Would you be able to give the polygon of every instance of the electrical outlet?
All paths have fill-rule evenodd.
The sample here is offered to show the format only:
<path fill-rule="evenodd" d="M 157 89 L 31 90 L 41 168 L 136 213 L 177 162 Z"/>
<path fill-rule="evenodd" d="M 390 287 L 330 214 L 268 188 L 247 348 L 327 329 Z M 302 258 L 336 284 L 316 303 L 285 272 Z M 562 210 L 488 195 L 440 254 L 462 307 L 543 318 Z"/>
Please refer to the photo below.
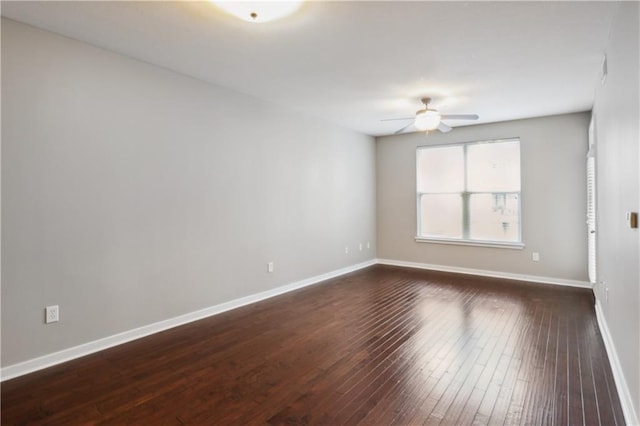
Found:
<path fill-rule="evenodd" d="M 347 246 L 345 246 L 345 254 L 348 254 L 349 252 L 349 247 Z"/>
<path fill-rule="evenodd" d="M 540 256 L 538 252 L 533 252 L 532 255 L 532 260 L 535 262 L 539 262 L 540 258 Z"/>
<path fill-rule="evenodd" d="M 363 245 L 361 242 L 359 245 L 359 250 L 362 251 L 363 249 Z"/>
<path fill-rule="evenodd" d="M 267 265 L 267 272 L 271 273 L 274 272 L 274 264 L 273 262 L 269 262 Z"/>
<path fill-rule="evenodd" d="M 58 322 L 59 320 L 59 308 L 58 304 L 53 306 L 49 306 L 45 308 L 45 323 L 49 323 Z"/>
<path fill-rule="evenodd" d="M 366 245 L 367 249 L 370 249 L 370 242 L 368 241 Z"/>

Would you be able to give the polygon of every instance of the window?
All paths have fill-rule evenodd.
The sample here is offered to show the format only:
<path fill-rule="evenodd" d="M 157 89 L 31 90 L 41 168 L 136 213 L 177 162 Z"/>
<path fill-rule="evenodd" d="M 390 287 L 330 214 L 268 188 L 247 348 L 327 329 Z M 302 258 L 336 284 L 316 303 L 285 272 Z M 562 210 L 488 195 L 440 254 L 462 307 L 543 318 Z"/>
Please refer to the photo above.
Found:
<path fill-rule="evenodd" d="M 449 242 L 500 246 L 521 248 L 520 199 L 520 139 L 501 140 L 417 148 L 417 195 L 418 241 Z"/>

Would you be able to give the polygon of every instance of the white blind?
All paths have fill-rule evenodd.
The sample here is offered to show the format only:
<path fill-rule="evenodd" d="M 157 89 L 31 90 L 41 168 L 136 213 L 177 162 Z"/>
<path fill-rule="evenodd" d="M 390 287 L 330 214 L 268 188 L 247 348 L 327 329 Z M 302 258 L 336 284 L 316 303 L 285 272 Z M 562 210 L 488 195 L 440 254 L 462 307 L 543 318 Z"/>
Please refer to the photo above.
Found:
<path fill-rule="evenodd" d="M 592 155 L 587 158 L 587 220 L 588 242 L 588 270 L 589 278 L 591 283 L 596 283 L 596 226 L 595 193 L 596 189 L 595 184 L 595 159 Z"/>

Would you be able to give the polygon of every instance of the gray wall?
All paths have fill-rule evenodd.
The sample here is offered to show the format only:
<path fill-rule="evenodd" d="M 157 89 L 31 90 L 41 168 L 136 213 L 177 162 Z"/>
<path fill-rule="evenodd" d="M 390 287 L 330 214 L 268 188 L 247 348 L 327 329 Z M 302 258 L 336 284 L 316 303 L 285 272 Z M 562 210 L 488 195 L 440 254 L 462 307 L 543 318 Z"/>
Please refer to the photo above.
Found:
<path fill-rule="evenodd" d="M 586 154 L 588 146 L 589 113 L 572 114 L 473 126 L 460 127 L 447 134 L 436 132 L 426 136 L 422 132 L 377 138 L 377 234 L 379 258 L 529 275 L 572 280 L 587 281 L 586 194 Z M 521 142 L 522 206 L 522 231 L 525 248 L 521 250 L 426 243 L 415 242 L 416 229 L 415 154 L 417 146 L 502 138 L 519 137 Z M 533 251 L 540 253 L 540 262 L 532 262 Z"/>
<path fill-rule="evenodd" d="M 626 212 L 638 212 L 640 208 L 640 176 L 639 172 L 640 156 L 640 124 L 639 56 L 640 46 L 639 4 L 634 2 L 620 4 L 618 14 L 614 20 L 606 52 L 608 60 L 608 76 L 604 85 L 597 89 L 594 110 L 596 135 L 597 224 L 598 283 L 595 290 L 611 333 L 625 378 L 630 390 L 636 413 L 640 415 L 640 235 L 639 229 L 630 229 L 626 223 Z M 604 291 L 605 286 L 609 288 L 609 297 L 607 302 Z"/>
<path fill-rule="evenodd" d="M 11 364 L 358 263 L 375 257 L 375 145 L 372 138 L 312 118 L 82 43 L 2 19 L 2 366 Z M 60 304 L 60 323 L 43 325 L 45 305 Z M 275 261 L 275 273 L 266 273 L 268 261 Z"/>

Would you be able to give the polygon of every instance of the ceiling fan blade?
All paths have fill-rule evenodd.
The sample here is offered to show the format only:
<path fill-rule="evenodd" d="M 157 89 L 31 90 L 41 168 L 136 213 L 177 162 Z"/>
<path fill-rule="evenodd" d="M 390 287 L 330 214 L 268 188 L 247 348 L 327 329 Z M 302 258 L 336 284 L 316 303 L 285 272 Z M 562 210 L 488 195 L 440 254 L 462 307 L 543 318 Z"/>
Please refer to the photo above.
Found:
<path fill-rule="evenodd" d="M 441 115 L 441 119 L 448 119 L 471 120 L 476 120 L 480 117 L 476 114 L 449 114 L 445 115 Z"/>
<path fill-rule="evenodd" d="M 414 117 L 405 117 L 403 118 L 398 118 L 382 119 L 379 121 L 390 121 L 407 120 L 412 120 L 416 118 Z"/>
<path fill-rule="evenodd" d="M 447 133 L 451 131 L 452 129 L 451 127 L 441 121 L 439 124 L 437 129 L 441 132 L 443 133 Z"/>
<path fill-rule="evenodd" d="M 398 134 L 402 132 L 414 124 L 412 121 L 411 123 L 407 124 L 407 125 L 400 129 L 395 132 L 394 131 L 394 135 Z"/>

